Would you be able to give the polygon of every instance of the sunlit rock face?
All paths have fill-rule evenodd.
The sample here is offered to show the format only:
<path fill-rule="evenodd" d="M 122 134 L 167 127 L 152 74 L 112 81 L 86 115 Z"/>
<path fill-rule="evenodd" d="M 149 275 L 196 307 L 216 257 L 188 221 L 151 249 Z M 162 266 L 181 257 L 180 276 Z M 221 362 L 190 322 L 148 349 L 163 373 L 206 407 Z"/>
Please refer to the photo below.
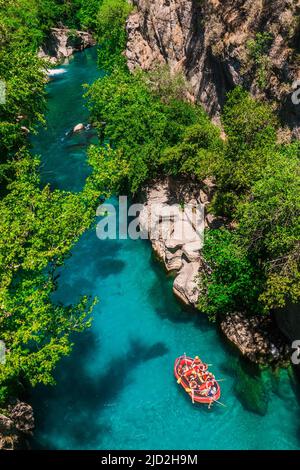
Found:
<path fill-rule="evenodd" d="M 239 349 L 243 356 L 258 364 L 277 364 L 286 365 L 289 363 L 291 355 L 291 349 L 285 337 L 278 328 L 272 316 L 266 316 L 260 315 L 252 316 L 248 316 L 244 313 L 227 314 L 220 322 L 221 329 L 230 341 Z"/>
<path fill-rule="evenodd" d="M 293 83 L 300 78 L 299 52 L 300 48 L 299 21 L 300 1 L 285 0 L 266 2 L 259 0 L 133 0 L 136 9 L 129 18 L 127 24 L 128 41 L 126 54 L 129 68 L 133 70 L 137 67 L 148 70 L 160 63 L 168 63 L 173 70 L 183 70 L 190 83 L 194 99 L 203 104 L 208 112 L 217 122 L 226 97 L 226 93 L 236 85 L 244 85 L 255 97 L 266 98 L 274 103 L 283 120 L 296 136 L 300 136 L 300 104 L 292 101 Z M 257 34 L 263 33 L 263 39 L 259 42 Z"/>
<path fill-rule="evenodd" d="M 45 58 L 54 64 L 59 63 L 72 56 L 76 52 L 82 51 L 87 48 L 95 45 L 95 41 L 89 32 L 81 31 L 74 31 L 67 28 L 51 28 L 50 32 L 43 45 L 40 49 L 38 54 L 40 58 Z"/>
<path fill-rule="evenodd" d="M 153 249 L 158 258 L 163 261 L 167 271 L 175 273 L 173 288 L 175 294 L 183 303 L 193 306 L 197 306 L 199 295 L 199 277 L 201 273 L 203 260 L 201 254 L 201 249 L 203 245 L 204 230 L 206 223 L 205 206 L 202 201 L 204 193 L 209 200 L 207 184 L 203 183 L 201 190 L 198 184 L 184 180 L 175 181 L 171 178 L 165 178 L 151 183 L 145 190 L 145 201 L 139 217 L 141 230 L 147 234 L 152 244 Z"/>

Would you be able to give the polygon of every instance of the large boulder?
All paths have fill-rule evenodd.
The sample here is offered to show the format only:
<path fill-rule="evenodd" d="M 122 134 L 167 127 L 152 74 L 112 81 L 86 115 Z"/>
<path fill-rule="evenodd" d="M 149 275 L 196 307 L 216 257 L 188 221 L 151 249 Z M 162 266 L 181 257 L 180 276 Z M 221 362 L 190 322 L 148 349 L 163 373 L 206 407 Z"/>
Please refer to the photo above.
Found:
<path fill-rule="evenodd" d="M 32 435 L 34 427 L 34 417 L 32 407 L 25 403 L 17 400 L 13 404 L 9 405 L 7 410 L 0 414 L 0 450 L 13 450 L 17 449 L 28 448 L 28 438 Z"/>
<path fill-rule="evenodd" d="M 278 329 L 272 317 L 260 315 L 250 316 L 243 312 L 227 315 L 221 320 L 221 328 L 223 332 L 232 343 L 239 349 L 243 356 L 258 364 L 276 363 L 281 362 L 286 364 L 290 361 L 291 350 L 284 337 Z"/>
<path fill-rule="evenodd" d="M 196 306 L 199 296 L 199 281 L 198 283 L 199 269 L 200 265 L 199 262 L 190 262 L 183 261 L 183 265 L 179 272 L 174 281 L 173 290 L 176 296 L 187 305 Z"/>
<path fill-rule="evenodd" d="M 154 252 L 164 263 L 167 271 L 172 271 L 176 273 L 174 284 L 174 292 L 178 298 L 186 304 L 195 306 L 198 300 L 199 292 L 197 275 L 199 271 L 201 263 L 200 251 L 203 245 L 204 223 L 204 206 L 200 200 L 200 191 L 198 185 L 166 178 L 155 182 L 146 189 L 146 199 L 139 216 L 140 228 L 143 236 L 147 235 L 151 241 Z"/>

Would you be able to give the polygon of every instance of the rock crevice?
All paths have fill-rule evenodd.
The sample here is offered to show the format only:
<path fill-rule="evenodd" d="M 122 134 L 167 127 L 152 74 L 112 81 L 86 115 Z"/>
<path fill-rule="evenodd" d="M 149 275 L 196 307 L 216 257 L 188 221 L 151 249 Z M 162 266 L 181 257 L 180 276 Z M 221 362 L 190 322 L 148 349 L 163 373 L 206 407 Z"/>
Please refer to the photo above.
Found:
<path fill-rule="evenodd" d="M 140 67 L 146 71 L 161 63 L 168 63 L 171 69 L 182 70 L 190 83 L 194 98 L 203 105 L 212 118 L 218 121 L 228 91 L 240 83 L 256 97 L 269 99 L 273 102 L 282 118 L 296 136 L 300 137 L 300 104 L 292 103 L 293 83 L 300 78 L 300 67 L 298 49 L 300 0 L 295 1 L 289 0 L 266 2 L 259 0 L 152 0 L 133 0 L 136 9 L 127 21 L 128 40 L 126 54 L 130 70 Z M 258 53 L 261 57 L 252 57 L 248 41 L 257 41 L 257 34 L 263 34 L 261 49 Z"/>

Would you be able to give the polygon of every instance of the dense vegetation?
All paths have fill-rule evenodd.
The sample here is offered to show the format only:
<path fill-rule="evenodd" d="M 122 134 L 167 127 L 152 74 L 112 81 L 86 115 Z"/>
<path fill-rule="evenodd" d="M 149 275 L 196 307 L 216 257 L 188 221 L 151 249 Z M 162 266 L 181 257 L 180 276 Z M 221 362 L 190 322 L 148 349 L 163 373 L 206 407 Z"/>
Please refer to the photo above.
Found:
<path fill-rule="evenodd" d="M 73 332 L 81 330 L 89 325 L 91 311 L 94 301 L 86 297 L 79 300 L 78 304 L 70 306 L 52 304 L 51 296 L 56 287 L 56 268 L 63 263 L 64 259 L 77 239 L 92 223 L 99 194 L 96 189 L 93 175 L 88 179 L 81 193 L 74 194 L 41 186 L 39 176 L 39 158 L 30 153 L 27 134 L 33 131 L 38 123 L 42 123 L 45 106 L 45 64 L 37 58 L 37 50 L 49 28 L 66 17 L 73 24 L 76 18 L 72 11 L 76 13 L 75 2 L 48 0 L 0 0 L 0 79 L 6 82 L 6 102 L 0 105 L 0 220 L 1 227 L 0 248 L 0 339 L 5 342 L 7 363 L 0 365 L 0 404 L 4 403 L 8 396 L 19 391 L 21 385 L 53 382 L 52 372 L 58 360 L 69 352 L 72 346 L 70 336 Z"/>
<path fill-rule="evenodd" d="M 287 301 L 298 302 L 300 297 L 299 245 L 300 235 L 300 206 L 299 141 L 284 145 L 277 142 L 279 123 L 270 106 L 252 99 L 248 93 L 238 87 L 229 94 L 222 118 L 222 122 L 226 135 L 226 141 L 220 140 L 220 132 L 208 119 L 200 106 L 193 105 L 184 100 L 187 85 L 180 74 L 169 74 L 166 80 L 166 68 L 160 68 L 149 74 L 138 72 L 131 75 L 118 59 L 108 63 L 100 56 L 100 64 L 110 74 L 95 83 L 88 92 L 93 119 L 97 123 L 103 142 L 109 142 L 110 146 L 90 149 L 90 155 L 102 160 L 101 171 L 102 185 L 107 189 L 109 184 L 112 191 L 124 190 L 136 193 L 146 181 L 159 175 L 184 175 L 199 181 L 199 186 L 206 177 L 214 178 L 217 184 L 217 190 L 209 210 L 227 219 L 226 229 L 207 232 L 204 254 L 209 267 L 200 282 L 202 291 L 199 308 L 213 318 L 220 314 L 240 310 L 250 313 L 265 313 L 276 307 L 283 307 Z M 124 24 L 120 21 L 122 13 L 112 18 L 107 13 L 110 4 L 115 5 L 115 0 L 105 0 L 98 14 L 105 8 L 101 23 L 101 31 L 106 31 L 105 36 L 99 36 L 100 43 L 109 44 L 110 55 L 114 58 L 120 54 L 120 44 L 115 37 L 124 37 Z M 266 51 L 268 38 L 258 37 L 256 42 L 248 45 L 254 59 L 258 61 Z M 120 13 L 125 7 L 126 1 L 118 0 Z M 115 175 L 110 185 L 108 175 Z"/>
<path fill-rule="evenodd" d="M 124 191 L 135 194 L 146 181 L 159 175 L 185 175 L 201 183 L 206 176 L 216 179 L 217 190 L 209 210 L 228 219 L 227 228 L 207 233 L 204 255 L 210 268 L 201 280 L 202 293 L 199 308 L 212 318 L 239 309 L 250 313 L 267 312 L 272 308 L 284 305 L 288 300 L 299 301 L 300 293 L 299 255 L 300 223 L 300 195 L 299 146 L 298 142 L 282 145 L 277 142 L 276 134 L 279 123 L 268 105 L 257 102 L 239 87 L 229 94 L 222 118 L 227 140 L 221 140 L 219 129 L 214 126 L 200 107 L 185 101 L 187 85 L 182 74 L 170 74 L 166 66 L 149 73 L 129 73 L 122 53 L 126 42 L 125 20 L 131 8 L 126 0 L 0 0 L 0 79 L 6 81 L 7 99 L 0 107 L 0 218 L 1 228 L 0 251 L 0 337 L 6 344 L 6 364 L 0 366 L 0 402 L 4 402 L 8 395 L 17 391 L 19 384 L 51 383 L 53 370 L 58 360 L 71 350 L 70 334 L 87 327 L 94 300 L 83 298 L 73 307 L 52 304 L 51 295 L 56 288 L 56 268 L 61 265 L 79 236 L 90 226 L 99 196 Z M 39 158 L 30 153 L 27 134 L 43 121 L 45 106 L 45 64 L 37 58 L 36 51 L 50 28 L 61 23 L 71 28 L 88 28 L 94 30 L 100 44 L 99 63 L 108 73 L 87 91 L 93 120 L 105 145 L 90 148 L 89 160 L 94 170 L 80 194 L 42 188 L 39 177 Z M 256 44 L 250 44 L 254 61 L 259 59 L 261 51 Z"/>

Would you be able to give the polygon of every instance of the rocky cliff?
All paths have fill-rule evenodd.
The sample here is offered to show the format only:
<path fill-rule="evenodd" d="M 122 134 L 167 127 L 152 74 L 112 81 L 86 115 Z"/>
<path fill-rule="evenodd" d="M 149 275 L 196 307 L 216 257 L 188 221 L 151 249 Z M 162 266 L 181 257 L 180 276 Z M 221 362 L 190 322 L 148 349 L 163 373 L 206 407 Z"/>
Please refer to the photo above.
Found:
<path fill-rule="evenodd" d="M 157 258 L 162 261 L 167 271 L 174 273 L 173 291 L 177 298 L 186 305 L 196 307 L 201 293 L 201 279 L 205 270 L 209 269 L 202 255 L 203 239 L 204 228 L 217 228 L 226 224 L 226 219 L 215 217 L 206 211 L 206 207 L 210 203 L 216 185 L 209 179 L 204 180 L 201 184 L 182 178 L 175 180 L 170 177 L 151 182 L 145 189 L 143 193 L 144 197 L 143 206 L 139 216 L 140 228 L 145 238 L 149 239 Z M 244 312 L 238 312 L 220 319 L 220 329 L 224 334 L 240 351 L 243 356 L 258 364 L 288 364 L 291 354 L 291 341 L 285 341 L 291 331 L 297 336 L 295 328 L 295 321 L 300 320 L 290 313 L 286 328 L 281 328 L 282 334 L 278 328 L 273 316 L 249 316 Z M 280 318 L 287 318 L 285 313 L 281 312 Z"/>
<path fill-rule="evenodd" d="M 74 31 L 67 28 L 51 28 L 50 32 L 44 44 L 40 49 L 38 53 L 39 57 L 48 59 L 51 63 L 56 64 L 70 57 L 75 52 L 79 52 L 96 44 L 92 36 L 89 32 L 81 31 Z"/>
<path fill-rule="evenodd" d="M 300 104 L 293 102 L 292 95 L 300 84 L 300 0 L 263 1 L 258 0 L 131 0 L 136 7 L 126 22 L 128 38 L 126 53 L 129 69 L 133 71 L 137 68 L 148 70 L 155 68 L 158 64 L 168 64 L 173 71 L 182 71 L 191 85 L 192 99 L 202 104 L 211 117 L 218 123 L 227 92 L 237 85 L 241 85 L 250 91 L 254 97 L 271 102 L 281 118 L 285 130 L 281 136 L 288 140 L 292 135 L 300 137 Z M 275 362 L 290 358 L 290 331 L 294 330 L 295 316 L 292 312 L 283 326 L 279 324 L 284 336 L 279 332 L 273 318 L 249 318 L 241 311 L 221 321 L 221 328 L 225 335 L 251 360 L 258 363 Z M 172 244 L 162 238 L 154 239 L 149 234 L 154 250 L 164 262 L 167 270 L 175 270 L 174 292 L 183 302 L 196 306 L 199 293 L 199 278 L 203 261 L 200 252 L 186 255 L 185 240 Z M 158 184 L 148 190 L 144 213 L 140 214 L 143 219 L 154 203 L 170 204 L 170 188 L 166 188 L 166 183 Z M 209 196 L 202 189 L 202 201 L 199 193 L 195 201 L 209 203 Z M 189 203 L 196 198 L 191 194 L 184 199 Z M 216 222 L 208 220 L 207 213 L 205 217 L 207 227 Z M 159 227 L 163 233 L 164 220 Z"/>
<path fill-rule="evenodd" d="M 127 23 L 128 41 L 126 53 L 130 70 L 139 67 L 147 70 L 154 67 L 158 63 L 168 63 L 172 69 L 183 70 L 191 85 L 195 99 L 200 102 L 214 119 L 218 120 L 227 92 L 239 83 L 247 88 L 254 96 L 272 101 L 283 121 L 296 135 L 300 136 L 300 104 L 292 103 L 293 84 L 300 76 L 300 0 L 154 0 L 132 0 L 136 8 Z"/>

